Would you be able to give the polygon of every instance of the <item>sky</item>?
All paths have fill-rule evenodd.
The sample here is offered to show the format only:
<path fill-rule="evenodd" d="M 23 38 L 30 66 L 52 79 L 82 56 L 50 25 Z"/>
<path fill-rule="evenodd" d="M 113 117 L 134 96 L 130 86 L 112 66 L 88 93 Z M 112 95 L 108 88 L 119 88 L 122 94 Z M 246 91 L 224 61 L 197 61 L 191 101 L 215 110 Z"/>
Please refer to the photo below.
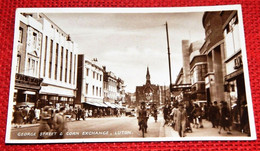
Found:
<path fill-rule="evenodd" d="M 172 82 L 173 84 L 182 66 L 182 53 L 181 40 L 189 40 L 192 42 L 200 40 L 204 40 L 205 35 L 203 26 L 202 25 L 203 12 L 192 13 L 45 13 L 48 17 L 64 31 L 71 36 L 71 40 L 78 44 L 78 52 L 81 54 L 85 54 L 90 61 L 93 58 L 98 58 L 98 64 L 106 67 L 107 71 L 111 71 L 118 77 L 124 80 L 126 92 L 135 92 L 136 86 L 141 86 L 145 84 L 147 67 L 149 67 L 149 70 L 152 84 L 164 85 L 168 86 L 170 84 L 168 59 L 166 30 L 165 23 L 168 22 L 169 40 L 171 55 Z"/>

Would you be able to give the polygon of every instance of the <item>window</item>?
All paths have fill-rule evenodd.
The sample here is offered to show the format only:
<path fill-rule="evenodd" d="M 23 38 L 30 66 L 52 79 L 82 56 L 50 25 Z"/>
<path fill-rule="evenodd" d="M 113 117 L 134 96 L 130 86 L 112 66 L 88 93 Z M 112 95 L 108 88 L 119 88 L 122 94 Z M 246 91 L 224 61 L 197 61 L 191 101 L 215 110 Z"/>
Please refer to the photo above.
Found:
<path fill-rule="evenodd" d="M 92 94 L 94 97 L 95 88 L 93 85 L 92 90 Z"/>
<path fill-rule="evenodd" d="M 96 87 L 96 96 L 98 96 L 98 87 Z"/>
<path fill-rule="evenodd" d="M 68 68 L 67 70 L 68 66 L 68 49 L 66 49 L 66 56 L 65 60 L 66 58 L 65 62 L 66 60 L 65 67 L 65 82 L 67 82 L 67 72 Z"/>
<path fill-rule="evenodd" d="M 58 51 L 59 45 L 60 44 L 56 43 L 56 47 L 55 60 L 55 80 L 57 80 L 58 66 Z"/>
<path fill-rule="evenodd" d="M 239 31 L 238 20 L 237 16 L 234 16 L 230 21 L 228 25 L 226 26 L 224 34 L 225 34 L 226 51 L 226 56 L 227 58 L 233 55 L 233 54 L 241 49 L 239 35 Z"/>
<path fill-rule="evenodd" d="M 99 74 L 97 73 L 96 79 L 98 80 Z"/>
<path fill-rule="evenodd" d="M 89 68 L 86 68 L 86 76 L 90 75 L 89 74 Z"/>
<path fill-rule="evenodd" d="M 46 74 L 46 67 L 47 53 L 47 48 L 48 42 L 48 38 L 49 37 L 45 36 L 45 49 L 44 62 L 44 70 L 43 74 L 44 78 Z"/>
<path fill-rule="evenodd" d="M 37 41 L 37 33 L 33 32 L 33 40 L 32 44 L 33 46 L 33 50 L 36 51 Z"/>
<path fill-rule="evenodd" d="M 87 83 L 85 89 L 86 87 L 86 94 L 88 94 L 88 85 Z"/>
<path fill-rule="evenodd" d="M 31 60 L 32 59 L 28 58 L 27 69 L 27 70 L 30 76 L 31 68 Z"/>
<path fill-rule="evenodd" d="M 63 69 L 63 51 L 64 49 L 62 45 L 61 50 L 61 54 L 60 67 L 60 81 L 62 81 L 63 73 L 62 75 Z"/>
<path fill-rule="evenodd" d="M 93 79 L 95 79 L 95 71 L 93 71 Z"/>
<path fill-rule="evenodd" d="M 32 59 L 32 69 L 31 67 L 32 71 L 32 74 L 34 77 L 35 73 L 35 60 Z"/>
<path fill-rule="evenodd" d="M 16 69 L 16 73 L 20 73 L 20 66 L 21 56 L 19 55 L 17 55 L 17 60 Z"/>
<path fill-rule="evenodd" d="M 100 89 L 99 95 L 101 98 L 101 87 Z"/>
<path fill-rule="evenodd" d="M 100 75 L 100 81 L 102 81 L 102 75 Z"/>
<path fill-rule="evenodd" d="M 75 84 L 76 76 L 75 78 L 76 74 L 76 71 L 75 71 L 77 68 L 76 59 L 76 55 L 74 53 L 74 77 L 73 84 Z"/>
<path fill-rule="evenodd" d="M 53 40 L 51 40 L 50 46 L 50 50 L 49 63 L 49 78 L 51 78 L 52 62 L 52 58 L 53 52 L 52 53 L 53 49 L 52 51 L 53 47 Z"/>
<path fill-rule="evenodd" d="M 69 83 L 71 83 L 71 82 L 72 78 L 71 80 L 72 76 L 72 52 L 70 52 L 70 62 L 69 75 Z"/>
<path fill-rule="evenodd" d="M 22 43 L 23 33 L 23 28 L 21 27 L 19 27 L 19 35 L 18 42 Z"/>

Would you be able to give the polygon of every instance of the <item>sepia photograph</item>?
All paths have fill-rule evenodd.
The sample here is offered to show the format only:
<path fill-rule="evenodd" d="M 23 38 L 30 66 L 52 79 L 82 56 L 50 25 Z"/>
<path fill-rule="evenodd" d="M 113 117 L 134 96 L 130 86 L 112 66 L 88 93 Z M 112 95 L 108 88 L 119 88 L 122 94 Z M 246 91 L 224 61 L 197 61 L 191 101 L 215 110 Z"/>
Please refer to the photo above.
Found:
<path fill-rule="evenodd" d="M 12 64 L 6 133 L 6 144 L 62 143 L 105 142 L 179 141 L 238 140 L 256 140 L 256 135 L 245 43 L 241 5 L 224 5 L 221 6 L 175 7 L 157 8 L 17 8 L 16 13 Z"/>

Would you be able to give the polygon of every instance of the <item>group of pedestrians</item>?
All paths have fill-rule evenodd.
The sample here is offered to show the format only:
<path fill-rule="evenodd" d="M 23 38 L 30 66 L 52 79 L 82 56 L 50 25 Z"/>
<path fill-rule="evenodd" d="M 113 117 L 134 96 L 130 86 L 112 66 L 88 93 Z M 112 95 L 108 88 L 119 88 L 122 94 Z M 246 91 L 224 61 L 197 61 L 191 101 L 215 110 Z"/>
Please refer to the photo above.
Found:
<path fill-rule="evenodd" d="M 36 122 L 40 120 L 40 109 L 34 108 L 33 107 L 29 108 L 29 106 L 26 106 L 22 107 L 15 107 L 13 113 L 13 121 L 12 121 L 16 128 L 20 128 L 22 126 L 20 125 L 27 124 L 31 124 Z"/>
<path fill-rule="evenodd" d="M 167 125 L 172 126 L 174 130 L 176 130 L 178 133 L 180 137 L 185 137 L 185 132 L 187 127 L 186 123 L 187 125 L 188 116 L 187 112 L 186 107 L 184 104 L 180 103 L 181 104 L 175 104 L 171 106 L 172 105 L 167 104 L 164 106 L 163 111 L 164 120 L 165 120 L 164 126 Z"/>
<path fill-rule="evenodd" d="M 76 120 L 80 120 L 82 118 L 84 121 L 87 118 L 99 118 L 103 117 L 114 116 L 118 117 L 122 115 L 123 113 L 120 109 L 114 108 L 116 109 L 108 108 L 94 108 L 86 109 L 78 107 L 75 107 L 74 110 L 70 110 L 69 113 L 70 115 L 71 113 L 73 117 L 74 115 Z"/>
<path fill-rule="evenodd" d="M 204 128 L 203 123 L 203 119 L 206 118 L 205 114 L 207 114 L 208 118 L 211 122 L 212 124 L 212 128 L 218 128 L 218 133 L 221 134 L 222 130 L 223 129 L 227 131 L 227 134 L 232 134 L 231 131 L 232 116 L 229 108 L 227 102 L 223 101 L 221 101 L 218 105 L 218 101 L 213 101 L 215 102 L 208 107 L 210 108 L 205 109 L 205 107 L 195 103 L 192 103 L 191 101 L 187 104 L 181 103 L 172 105 L 166 104 L 163 109 L 163 114 L 165 122 L 164 125 L 168 125 L 173 127 L 174 130 L 178 131 L 180 137 L 186 137 L 185 133 L 190 132 L 192 132 L 192 128 Z M 243 118 L 248 119 L 246 116 Z"/>
<path fill-rule="evenodd" d="M 40 125 L 38 129 L 38 133 L 37 138 L 40 139 L 47 139 L 45 138 L 52 139 L 60 139 L 64 138 L 65 133 L 68 131 L 67 119 L 65 115 L 66 109 L 65 111 L 65 107 L 62 107 L 58 110 L 53 109 L 52 107 L 46 106 L 43 110 L 41 114 L 41 118 Z"/>

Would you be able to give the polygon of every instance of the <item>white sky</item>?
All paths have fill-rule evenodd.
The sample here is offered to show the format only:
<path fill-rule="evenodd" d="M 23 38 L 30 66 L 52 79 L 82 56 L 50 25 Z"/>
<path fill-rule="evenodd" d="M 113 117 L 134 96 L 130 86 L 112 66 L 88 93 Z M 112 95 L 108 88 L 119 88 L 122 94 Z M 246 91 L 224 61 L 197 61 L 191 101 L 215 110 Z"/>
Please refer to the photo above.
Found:
<path fill-rule="evenodd" d="M 136 86 L 144 85 L 146 81 L 146 70 L 148 65 L 149 67 L 152 84 L 169 85 L 169 72 L 166 35 L 165 22 L 168 21 L 171 56 L 172 78 L 172 83 L 174 83 L 182 65 L 181 41 L 185 39 L 191 42 L 199 40 L 204 40 L 204 30 L 202 24 L 202 17 L 203 13 L 146 13 L 140 14 L 132 13 L 128 14 L 118 13 L 82 13 L 78 14 L 72 13 L 67 13 L 45 14 L 67 33 L 71 35 L 71 40 L 78 44 L 79 52 L 86 54 L 89 59 L 94 58 L 98 59 L 99 64 L 106 66 L 108 71 L 112 71 L 117 77 L 119 77 L 125 81 L 126 88 L 126 92 L 135 92 Z"/>

